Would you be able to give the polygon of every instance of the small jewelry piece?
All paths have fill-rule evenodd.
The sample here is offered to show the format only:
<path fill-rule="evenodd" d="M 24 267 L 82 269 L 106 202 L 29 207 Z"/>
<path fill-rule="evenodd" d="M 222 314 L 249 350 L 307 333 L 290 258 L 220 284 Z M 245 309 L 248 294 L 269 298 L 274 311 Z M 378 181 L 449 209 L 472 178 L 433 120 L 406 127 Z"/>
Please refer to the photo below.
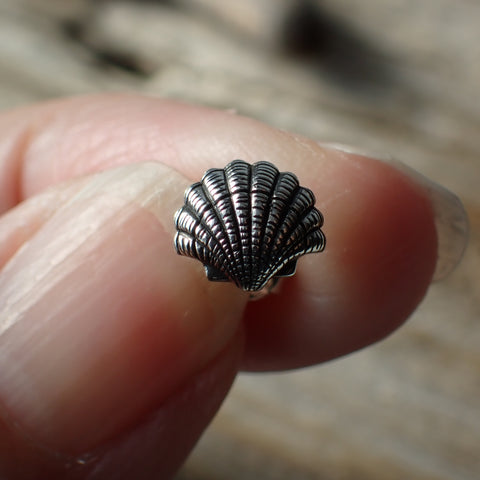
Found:
<path fill-rule="evenodd" d="M 324 250 L 326 239 L 320 228 L 323 223 L 323 216 L 314 206 L 315 198 L 311 190 L 300 186 L 297 177 L 289 172 L 280 172 L 273 164 L 263 161 L 251 165 L 242 160 L 234 160 L 223 169 L 210 169 L 204 175 L 201 181 L 190 186 L 185 193 L 185 205 L 176 212 L 174 221 L 177 231 L 174 242 L 177 253 L 200 260 L 204 265 L 208 279 L 212 281 L 231 281 L 244 290 L 254 292 L 267 288 L 279 277 L 290 276 L 295 273 L 297 259 L 305 254 Z"/>

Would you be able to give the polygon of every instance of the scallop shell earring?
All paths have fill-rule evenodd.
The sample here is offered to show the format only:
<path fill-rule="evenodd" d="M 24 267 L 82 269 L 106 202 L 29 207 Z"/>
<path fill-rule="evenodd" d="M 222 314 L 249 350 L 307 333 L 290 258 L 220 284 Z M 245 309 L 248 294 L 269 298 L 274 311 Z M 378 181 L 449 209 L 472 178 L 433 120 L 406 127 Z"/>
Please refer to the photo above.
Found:
<path fill-rule="evenodd" d="M 295 274 L 297 259 L 304 254 L 323 251 L 325 247 L 325 237 L 321 229 L 323 222 L 322 214 L 314 207 L 315 198 L 311 190 L 300 186 L 297 177 L 289 172 L 280 172 L 273 164 L 263 161 L 251 165 L 242 160 L 234 160 L 223 169 L 210 169 L 204 175 L 201 181 L 190 186 L 185 193 L 185 205 L 175 213 L 175 224 L 177 231 L 174 242 L 177 253 L 200 260 L 204 265 L 207 277 L 212 281 L 231 281 L 245 291 L 254 292 L 268 290 L 279 278 Z"/>

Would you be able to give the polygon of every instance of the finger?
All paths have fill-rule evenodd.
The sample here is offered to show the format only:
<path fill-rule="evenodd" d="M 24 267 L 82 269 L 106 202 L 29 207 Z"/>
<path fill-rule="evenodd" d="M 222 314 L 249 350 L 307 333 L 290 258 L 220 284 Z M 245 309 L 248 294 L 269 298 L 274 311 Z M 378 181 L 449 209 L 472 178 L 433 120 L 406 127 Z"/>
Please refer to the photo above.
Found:
<path fill-rule="evenodd" d="M 407 178 L 383 164 L 363 158 L 349 158 L 346 163 L 337 157 L 334 167 L 325 172 L 325 165 L 311 166 L 313 178 L 321 178 L 321 191 L 328 200 L 320 203 L 320 209 L 324 211 L 327 246 L 323 254 L 306 256 L 299 264 L 298 274 L 292 280 L 281 285 L 278 294 L 247 306 L 245 317 L 247 337 L 245 356 L 245 369 L 262 370 L 297 367 L 328 360 L 361 348 L 384 337 L 406 320 L 425 295 L 435 269 L 437 244 L 432 208 L 424 192 Z"/>
<path fill-rule="evenodd" d="M 161 405 L 183 386 L 195 402 L 195 422 L 172 424 L 151 440 L 182 454 L 165 457 L 162 471 L 169 471 L 176 466 L 213 414 L 235 373 L 237 366 L 232 360 L 232 350 L 238 360 L 239 319 L 246 299 L 229 284 L 215 285 L 201 281 L 203 274 L 199 265 L 182 262 L 180 257 L 171 254 L 173 226 L 170 211 L 182 197 L 184 178 L 162 164 L 144 163 L 113 169 L 54 189 L 24 202 L 0 220 L 0 232 L 33 220 L 36 225 L 24 229 L 29 235 L 19 249 L 7 243 L 17 242 L 22 235 L 3 235 L 8 250 L 15 252 L 0 272 L 0 396 L 3 416 L 8 418 L 7 426 L 23 435 L 23 444 L 8 427 L 0 431 L 0 440 L 18 451 L 18 442 L 28 450 L 29 440 L 41 450 L 39 462 L 50 456 L 59 464 L 70 456 L 101 448 L 111 457 L 122 433 L 133 429 L 155 410 L 164 415 Z M 219 372 L 216 386 L 212 371 L 212 388 L 218 393 L 209 399 L 208 392 L 191 391 L 193 378 L 223 350 L 226 356 L 211 365 Z M 11 456 L 0 455 L 0 462 L 12 462 Z M 115 439 L 114 446 L 104 446 Z"/>
<path fill-rule="evenodd" d="M 248 329 L 246 365 L 250 368 L 288 368 L 326 360 L 369 344 L 388 334 L 407 318 L 424 295 L 431 278 L 437 255 L 437 234 L 434 221 L 434 213 L 428 192 L 420 183 L 391 166 L 368 158 L 323 148 L 314 142 L 273 129 L 253 120 L 214 110 L 133 96 L 99 96 L 56 102 L 12 113 L 2 120 L 11 145 L 21 143 L 22 148 L 10 148 L 5 163 L 13 171 L 22 172 L 16 183 L 24 196 L 32 195 L 51 184 L 77 175 L 123 163 L 130 163 L 152 159 L 171 166 L 192 180 L 198 180 L 206 168 L 224 165 L 235 157 L 249 161 L 270 160 L 282 170 L 291 170 L 297 174 L 303 184 L 313 189 L 325 218 L 326 252 L 300 259 L 296 276 L 284 281 L 284 293 L 249 305 L 245 321 Z M 14 142 L 11 138 L 20 137 L 29 131 L 29 142 Z M 16 200 L 11 196 L 4 201 L 10 205 Z M 455 203 L 450 196 L 445 202 Z"/>

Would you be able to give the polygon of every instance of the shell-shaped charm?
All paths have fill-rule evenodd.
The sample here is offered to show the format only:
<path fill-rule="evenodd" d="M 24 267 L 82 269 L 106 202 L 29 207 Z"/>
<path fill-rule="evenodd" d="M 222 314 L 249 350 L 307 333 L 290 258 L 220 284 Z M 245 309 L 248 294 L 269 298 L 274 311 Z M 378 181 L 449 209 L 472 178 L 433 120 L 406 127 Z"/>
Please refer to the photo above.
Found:
<path fill-rule="evenodd" d="M 273 164 L 263 161 L 251 165 L 242 160 L 234 160 L 223 169 L 210 169 L 204 175 L 201 181 L 188 188 L 185 193 L 185 205 L 175 213 L 175 223 L 177 230 L 174 243 L 178 254 L 198 259 L 204 264 L 208 279 L 214 281 L 231 281 L 244 290 L 254 292 L 261 290 L 272 279 L 295 274 L 297 259 L 304 254 L 322 251 L 325 247 L 325 237 L 320 228 L 323 223 L 323 215 L 314 207 L 315 199 L 311 190 L 300 186 L 297 177 L 289 172 L 280 172 Z"/>

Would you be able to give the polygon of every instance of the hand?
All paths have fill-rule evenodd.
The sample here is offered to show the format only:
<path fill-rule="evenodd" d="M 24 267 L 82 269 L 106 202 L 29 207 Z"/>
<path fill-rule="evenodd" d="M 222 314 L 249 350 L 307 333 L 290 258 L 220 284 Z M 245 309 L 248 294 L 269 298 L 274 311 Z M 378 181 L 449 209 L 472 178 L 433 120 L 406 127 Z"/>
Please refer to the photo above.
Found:
<path fill-rule="evenodd" d="M 175 472 L 219 407 L 239 369 L 266 370 L 286 369 L 319 363 L 363 347 L 388 335 L 410 315 L 427 291 L 437 260 L 437 234 L 430 196 L 422 183 L 386 163 L 320 146 L 313 141 L 270 128 L 258 122 L 229 113 L 150 98 L 114 95 L 61 100 L 5 113 L 0 118 L 0 320 L 0 477 L 13 479 L 32 478 L 144 479 L 169 477 Z M 173 213 L 182 205 L 184 189 L 211 167 L 222 166 L 234 159 L 273 161 L 279 169 L 293 171 L 304 185 L 312 189 L 325 219 L 326 251 L 300 259 L 296 275 L 282 282 L 279 293 L 249 304 L 247 295 L 230 284 L 207 282 L 201 263 L 176 255 L 173 246 Z"/>

